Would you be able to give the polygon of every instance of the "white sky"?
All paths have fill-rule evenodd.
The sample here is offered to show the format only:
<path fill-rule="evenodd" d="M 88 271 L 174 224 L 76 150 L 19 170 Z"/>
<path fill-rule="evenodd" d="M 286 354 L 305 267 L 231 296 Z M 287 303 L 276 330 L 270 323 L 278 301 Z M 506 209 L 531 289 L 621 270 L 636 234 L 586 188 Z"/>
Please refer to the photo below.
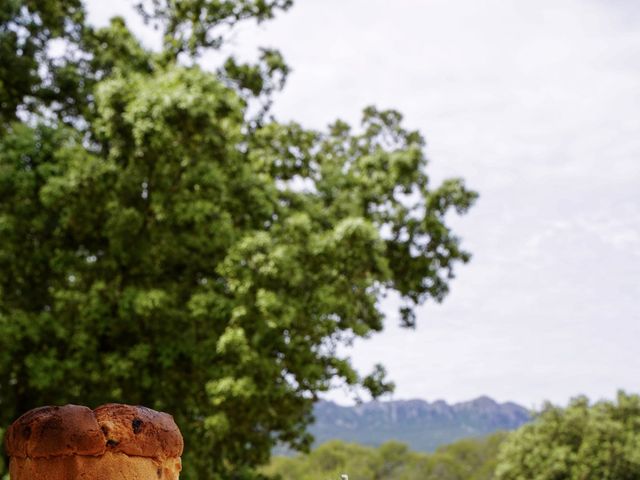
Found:
<path fill-rule="evenodd" d="M 465 400 L 484 394 L 534 407 L 546 399 L 561 403 L 582 392 L 594 399 L 613 396 L 619 387 L 637 393 L 640 389 L 640 76 L 640 2 L 628 0 L 298 0 L 293 9 L 261 27 L 244 26 L 233 37 L 233 48 L 247 55 L 260 45 L 279 48 L 293 69 L 287 88 L 276 100 L 275 111 L 281 120 L 293 119 L 319 129 L 338 117 L 356 123 L 362 108 L 369 104 L 400 109 L 408 125 L 426 134 L 433 179 L 460 175 L 482 196 L 469 215 L 451 220 L 474 256 L 470 263 L 459 268 L 449 296 L 442 305 L 429 304 L 419 310 L 417 331 L 400 330 L 392 308 L 386 331 L 372 339 L 358 342 L 350 351 L 356 366 L 365 371 L 378 361 L 384 363 L 397 386 L 394 398 Z M 126 0 L 88 1 L 92 21 L 103 24 L 111 14 L 122 13 L 137 29 L 139 25 Z M 344 393 L 335 391 L 329 397 L 344 402 Z"/>

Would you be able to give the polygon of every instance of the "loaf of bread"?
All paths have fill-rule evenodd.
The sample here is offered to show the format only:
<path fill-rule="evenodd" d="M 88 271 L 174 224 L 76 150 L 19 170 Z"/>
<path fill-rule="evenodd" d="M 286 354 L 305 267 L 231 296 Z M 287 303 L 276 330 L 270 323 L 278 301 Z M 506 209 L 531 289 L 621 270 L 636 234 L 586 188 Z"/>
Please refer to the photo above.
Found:
<path fill-rule="evenodd" d="M 118 404 L 107 404 L 92 410 L 86 407 L 74 405 L 41 407 L 27 412 L 13 423 L 8 429 L 5 440 L 6 451 L 10 458 L 10 480 L 177 480 L 181 469 L 181 456 L 183 449 L 183 438 L 171 415 L 143 407 Z"/>

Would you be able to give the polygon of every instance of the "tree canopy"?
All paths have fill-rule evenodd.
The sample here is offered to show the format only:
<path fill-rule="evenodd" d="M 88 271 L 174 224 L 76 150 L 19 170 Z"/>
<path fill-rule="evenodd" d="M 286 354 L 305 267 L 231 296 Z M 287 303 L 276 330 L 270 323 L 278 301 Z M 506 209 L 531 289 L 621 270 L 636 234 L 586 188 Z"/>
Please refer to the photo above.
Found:
<path fill-rule="evenodd" d="M 601 401 L 591 405 L 586 397 L 579 397 L 573 400 L 567 408 L 555 407 L 549 404 L 540 413 L 535 421 L 522 427 L 507 438 L 500 451 L 495 477 L 500 480 L 630 480 L 640 478 L 640 396 L 620 392 L 615 401 Z"/>
<path fill-rule="evenodd" d="M 486 437 L 462 440 L 439 448 L 434 453 L 411 452 L 405 444 L 393 441 L 387 442 L 376 448 L 338 441 L 327 442 L 308 454 L 295 457 L 274 457 L 268 466 L 263 468 L 263 472 L 270 476 L 278 476 L 283 480 L 339 480 L 342 474 L 347 474 L 350 480 L 493 480 L 498 448 L 507 436 L 507 432 L 498 432 Z"/>
<path fill-rule="evenodd" d="M 146 50 L 120 17 L 101 30 L 88 25 L 80 1 L 0 0 L 0 391 L 0 425 L 6 425 L 24 411 L 43 404 L 125 402 L 172 412 L 186 437 L 185 479 L 240 478 L 268 459 L 271 448 L 277 441 L 303 450 L 311 442 L 306 433 L 314 400 L 337 381 L 381 395 L 391 388 L 381 365 L 368 375 L 355 371 L 348 358 L 338 354 L 337 346 L 382 330 L 385 318 L 378 301 L 386 292 L 397 292 L 404 301 L 399 315 L 404 326 L 414 326 L 416 305 L 445 298 L 456 264 L 470 259 L 445 221 L 448 212 L 466 213 L 477 196 L 458 178 L 434 186 L 429 183 L 422 134 L 404 127 L 399 112 L 367 107 L 357 129 L 337 120 L 324 131 L 309 130 L 296 123 L 279 123 L 269 112 L 273 93 L 283 86 L 289 69 L 278 51 L 263 49 L 257 64 L 244 64 L 231 57 L 215 72 L 203 70 L 195 61 L 202 50 L 221 47 L 224 29 L 244 19 L 266 20 L 292 4 L 286 0 L 149 0 L 139 6 L 141 13 L 165 34 L 162 51 Z M 52 41 L 64 50 L 56 54 Z"/>

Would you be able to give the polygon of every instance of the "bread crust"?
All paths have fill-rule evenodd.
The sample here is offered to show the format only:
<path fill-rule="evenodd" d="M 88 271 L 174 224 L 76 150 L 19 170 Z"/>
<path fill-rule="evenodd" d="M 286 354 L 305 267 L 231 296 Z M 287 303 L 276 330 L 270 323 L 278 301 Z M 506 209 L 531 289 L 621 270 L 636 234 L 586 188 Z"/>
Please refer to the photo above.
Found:
<path fill-rule="evenodd" d="M 5 439 L 5 450 L 10 457 L 25 458 L 37 458 L 68 455 L 102 455 L 105 450 L 104 436 L 97 422 L 93 411 L 86 407 L 75 405 L 47 406 L 34 409 L 29 411 L 16 420 L 7 431 Z"/>
<path fill-rule="evenodd" d="M 106 404 L 94 410 L 95 417 L 105 437 L 105 445 L 107 450 L 135 456 L 159 458 L 177 457 L 181 456 L 183 449 L 183 438 L 171 415 L 141 406 L 133 406 L 121 404 Z"/>
<path fill-rule="evenodd" d="M 120 453 L 131 456 L 152 458 L 162 460 L 181 456 L 184 444 L 182 436 L 171 415 L 144 407 L 119 404 L 107 404 L 92 410 L 83 406 L 73 405 L 41 407 L 25 413 L 10 426 L 5 437 L 5 449 L 11 458 L 28 458 L 32 459 L 79 455 L 84 456 L 99 456 L 108 453 Z"/>
<path fill-rule="evenodd" d="M 130 456 L 123 453 L 113 453 L 108 451 L 100 456 L 88 456 L 76 455 L 45 458 L 12 458 L 10 464 L 10 479 L 15 480 L 146 480 L 178 480 L 181 467 L 180 458 L 159 459 L 146 457 Z"/>

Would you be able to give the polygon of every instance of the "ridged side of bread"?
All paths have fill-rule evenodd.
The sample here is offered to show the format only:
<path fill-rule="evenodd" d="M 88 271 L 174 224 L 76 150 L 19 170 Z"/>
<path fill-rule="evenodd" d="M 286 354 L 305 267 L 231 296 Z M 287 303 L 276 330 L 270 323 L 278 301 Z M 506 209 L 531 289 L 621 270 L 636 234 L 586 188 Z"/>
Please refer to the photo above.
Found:
<path fill-rule="evenodd" d="M 77 455 L 46 458 L 12 458 L 10 464 L 10 478 L 17 480 L 115 480 L 177 480 L 181 469 L 180 458 L 173 458 L 162 460 L 148 457 L 132 456 L 122 453 L 107 452 L 100 456 L 85 456 Z"/>

